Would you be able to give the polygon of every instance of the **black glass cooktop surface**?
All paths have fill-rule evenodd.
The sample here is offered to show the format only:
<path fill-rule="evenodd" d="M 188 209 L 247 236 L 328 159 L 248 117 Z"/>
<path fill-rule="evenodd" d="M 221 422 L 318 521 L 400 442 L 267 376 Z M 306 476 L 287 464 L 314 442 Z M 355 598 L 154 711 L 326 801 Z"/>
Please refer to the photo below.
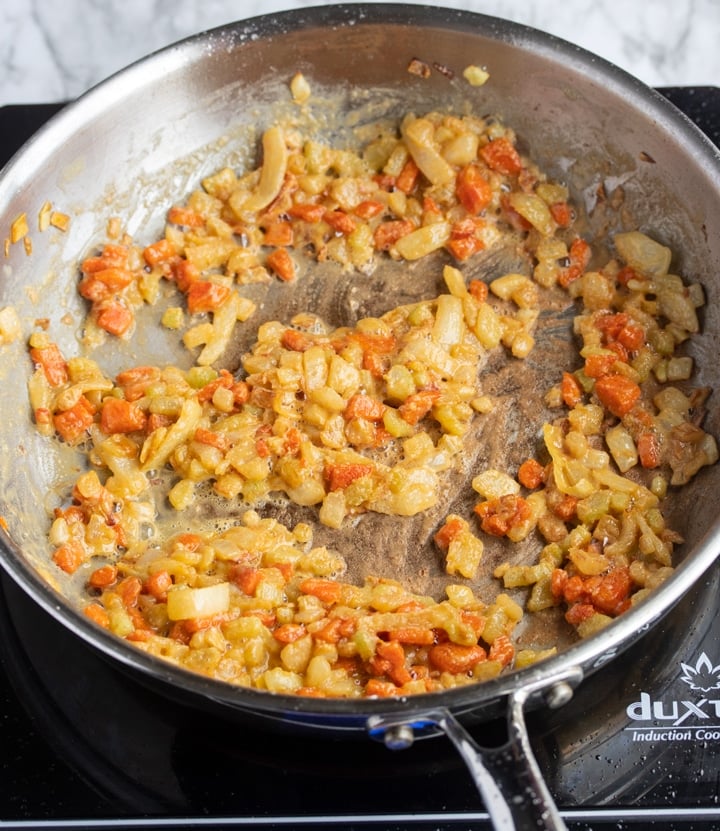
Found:
<path fill-rule="evenodd" d="M 370 740 L 333 740 L 264 730 L 251 723 L 228 722 L 217 714 L 161 697 L 59 626 L 4 575 L 0 581 L 0 828 L 293 828 L 476 829 L 489 827 L 486 811 L 463 763 L 446 738 L 427 739 L 395 754 Z M 657 626 L 620 658 L 606 665 L 582 685 L 571 702 L 560 710 L 529 713 L 528 724 L 534 751 L 569 828 L 720 829 L 720 568 L 715 569 Z M 0 107 L 0 164 L 57 109 L 58 105 Z M 720 145 L 720 88 L 671 88 L 662 91 Z M 472 728 L 479 742 L 496 731 L 497 724 Z"/>

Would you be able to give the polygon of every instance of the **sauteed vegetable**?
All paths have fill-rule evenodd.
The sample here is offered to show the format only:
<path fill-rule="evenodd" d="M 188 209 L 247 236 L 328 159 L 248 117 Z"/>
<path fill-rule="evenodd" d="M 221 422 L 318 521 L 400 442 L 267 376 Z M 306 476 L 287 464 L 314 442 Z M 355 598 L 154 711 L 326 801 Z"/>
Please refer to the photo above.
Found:
<path fill-rule="evenodd" d="M 582 236 L 565 186 L 552 182 L 518 149 L 514 132 L 497 120 L 435 113 L 406 116 L 394 130 L 379 125 L 375 137 L 359 149 L 334 148 L 283 124 L 263 133 L 261 166 L 243 175 L 225 167 L 168 212 L 164 237 L 142 245 L 114 227 L 103 247 L 82 262 L 79 291 L 90 305 L 84 340 L 89 350 L 106 337 L 133 338 L 137 311 L 173 287 L 179 299 L 157 321 L 169 331 L 184 330 L 183 343 L 196 356 L 192 367 L 141 365 L 109 377 L 91 353 L 65 357 L 45 330 L 32 333 L 30 397 L 37 427 L 43 434 L 86 449 L 88 465 L 53 518 L 49 536 L 58 569 L 87 583 L 86 615 L 137 647 L 222 680 L 276 692 L 323 696 L 386 696 L 427 692 L 479 681 L 554 653 L 552 642 L 516 650 L 513 635 L 524 616 L 558 608 L 583 637 L 604 626 L 671 574 L 677 534 L 666 522 L 663 504 L 702 467 L 717 462 L 716 442 L 701 426 L 708 390 L 687 388 L 693 361 L 681 348 L 698 330 L 702 290 L 669 273 L 672 252 L 636 229 L 615 235 L 611 252 Z M 350 553 L 314 544 L 312 527 L 304 521 L 287 528 L 268 509 L 279 498 L 313 509 L 323 527 L 337 530 L 373 511 L 406 520 L 435 506 L 451 471 L 461 466 L 469 426 L 495 406 L 482 384 L 488 354 L 502 352 L 508 362 L 525 360 L 535 347 L 535 327 L 546 297 L 560 289 L 576 302 L 577 364 L 558 368 L 545 393 L 558 418 L 538 425 L 543 447 L 516 469 L 478 469 L 471 483 L 477 497 L 473 515 L 449 514 L 434 531 L 434 544 L 450 578 L 442 599 L 412 592 L 389 574 L 368 574 L 362 586 L 342 580 Z M 263 321 L 244 287 L 277 279 L 291 288 L 316 261 L 329 261 L 366 279 L 385 258 L 408 261 L 436 255 L 444 292 L 340 328 L 307 310 L 288 321 Z M 534 539 L 533 561 L 495 566 L 502 590 L 488 599 L 473 590 L 489 536 L 512 544 Z M 463 274 L 476 255 L 511 240 L 527 253 L 528 273 L 508 273 L 487 282 Z M 211 497 L 232 507 L 225 522 L 171 531 L 187 508 Z M 256 326 L 256 340 L 235 373 L 222 364 L 238 326 Z M 160 521 L 166 499 L 176 516 Z"/>

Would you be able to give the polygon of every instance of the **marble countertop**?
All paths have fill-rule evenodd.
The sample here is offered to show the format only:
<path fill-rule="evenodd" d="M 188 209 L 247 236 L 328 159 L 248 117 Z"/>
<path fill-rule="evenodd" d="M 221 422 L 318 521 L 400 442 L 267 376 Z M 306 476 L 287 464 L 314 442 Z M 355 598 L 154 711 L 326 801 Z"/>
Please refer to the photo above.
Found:
<path fill-rule="evenodd" d="M 63 0 L 57 4 L 48 0 L 29 0 L 23 3 L 4 3 L 0 9 L 0 104 L 69 101 L 120 69 L 147 54 L 190 35 L 242 18 L 296 8 L 325 4 L 320 0 L 244 0 L 242 7 L 234 0 L 123 0 Z M 557 4 L 542 0 L 433 0 L 436 7 L 460 8 L 519 22 L 566 39 L 618 65 L 651 86 L 720 85 L 720 51 L 716 46 L 720 27 L 720 4 L 715 0 L 568 0 Z"/>

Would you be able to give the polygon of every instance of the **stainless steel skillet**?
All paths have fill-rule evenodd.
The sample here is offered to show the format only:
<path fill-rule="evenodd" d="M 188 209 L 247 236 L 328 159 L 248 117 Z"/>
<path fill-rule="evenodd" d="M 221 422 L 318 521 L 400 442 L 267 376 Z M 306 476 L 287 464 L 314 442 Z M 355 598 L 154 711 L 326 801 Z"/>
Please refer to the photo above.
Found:
<path fill-rule="evenodd" d="M 74 263 L 103 236 L 108 218 L 122 214 L 134 236 L 150 238 L 161 226 L 164 207 L 228 159 L 240 166 L 254 150 L 253 139 L 287 98 L 287 81 L 299 69 L 326 98 L 327 112 L 342 108 L 359 123 L 382 115 L 441 107 L 495 113 L 514 126 L 535 160 L 548 172 L 567 181 L 598 234 L 630 222 L 670 246 L 678 254 L 677 270 L 704 284 L 707 297 L 702 335 L 695 347 L 699 384 L 718 387 L 720 237 L 720 158 L 716 149 L 658 94 L 592 55 L 538 32 L 487 17 L 431 7 L 374 4 L 325 7 L 260 18 L 202 34 L 153 55 L 104 82 L 54 118 L 4 169 L 0 178 L 0 214 L 4 236 L 19 213 L 34 219 L 46 200 L 72 215 L 69 232 L 32 232 L 32 254 L 15 244 L 3 260 L 0 306 L 15 305 L 25 325 L 47 317 L 62 343 L 72 352 L 77 327 L 62 321 L 79 319 L 84 311 L 76 295 Z M 36 435 L 29 418 L 25 387 L 29 370 L 23 342 L 2 350 L 1 513 L 9 529 L 2 534 L 3 566 L 55 618 L 103 652 L 165 689 L 275 726 L 378 738 L 399 747 L 417 736 L 446 731 L 466 759 L 498 827 L 560 826 L 529 748 L 522 718 L 523 707 L 561 706 L 583 678 L 615 659 L 693 586 L 718 555 L 718 468 L 706 469 L 678 499 L 673 513 L 685 538 L 676 574 L 653 595 L 597 636 L 563 650 L 556 658 L 481 685 L 405 700 L 350 702 L 273 696 L 217 683 L 170 667 L 95 629 L 78 611 L 47 562 L 45 506 L 61 471 L 74 461 Z M 503 752 L 480 752 L 459 726 L 506 711 L 511 737 Z M 621 186 L 625 192 L 624 212 L 612 216 L 593 210 L 600 184 L 609 193 Z M 472 89 L 460 77 L 469 64 L 487 66 L 492 82 Z M 149 340 L 138 345 L 157 360 L 174 357 L 164 343 Z M 406 71 L 413 57 L 434 67 L 427 79 Z M 720 415 L 713 407 L 705 428 L 720 435 Z M 119 367 L 129 364 L 127 352 L 105 355 Z"/>

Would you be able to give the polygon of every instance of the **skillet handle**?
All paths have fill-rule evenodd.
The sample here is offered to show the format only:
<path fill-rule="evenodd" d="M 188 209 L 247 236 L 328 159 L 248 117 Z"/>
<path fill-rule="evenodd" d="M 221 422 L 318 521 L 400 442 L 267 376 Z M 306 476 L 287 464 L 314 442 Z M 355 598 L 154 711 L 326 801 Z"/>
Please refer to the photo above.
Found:
<path fill-rule="evenodd" d="M 550 707 L 559 707 L 572 697 L 573 687 L 582 679 L 582 670 L 574 667 L 568 676 L 556 678 L 549 687 L 547 683 L 522 687 L 509 694 L 507 714 L 508 738 L 503 746 L 489 748 L 480 746 L 449 710 L 442 708 L 416 715 L 411 722 L 379 718 L 369 720 L 368 727 L 371 737 L 382 739 L 390 749 L 400 749 L 412 743 L 415 730 L 434 728 L 443 732 L 453 744 L 464 760 L 480 793 L 495 831 L 566 831 L 566 826 L 552 798 L 531 748 L 524 716 L 525 704 L 532 694 L 542 690 L 546 691 L 545 699 Z"/>
<path fill-rule="evenodd" d="M 495 831 L 565 831 L 566 827 L 548 789 L 531 748 L 524 718 L 524 695 L 515 693 L 510 696 L 508 704 L 508 740 L 503 746 L 496 748 L 481 747 L 449 711 L 442 714 L 436 724 L 449 738 L 464 760 L 482 797 Z"/>

